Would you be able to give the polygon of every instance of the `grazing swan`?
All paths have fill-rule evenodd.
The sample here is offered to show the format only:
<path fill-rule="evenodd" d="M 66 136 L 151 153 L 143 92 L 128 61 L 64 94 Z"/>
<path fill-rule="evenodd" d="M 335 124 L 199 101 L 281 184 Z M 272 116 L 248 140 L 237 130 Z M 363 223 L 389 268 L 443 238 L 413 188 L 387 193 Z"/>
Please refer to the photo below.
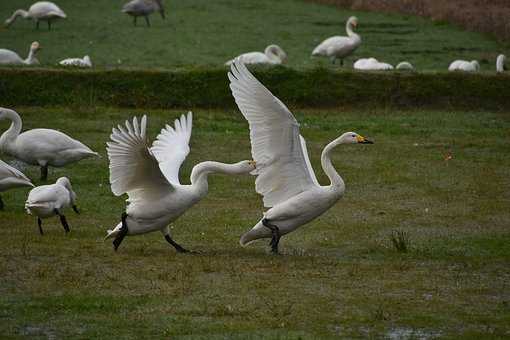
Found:
<path fill-rule="evenodd" d="M 10 155 L 28 164 L 41 166 L 41 180 L 47 180 L 48 166 L 61 167 L 84 158 L 99 155 L 80 142 L 57 130 L 40 128 L 30 130 L 20 133 L 22 128 L 22 121 L 18 113 L 13 110 L 0 107 L 0 120 L 7 119 L 11 120 L 10 128 L 0 136 L 0 151 Z"/>
<path fill-rule="evenodd" d="M 0 161 L 0 192 L 2 192 L 13 188 L 25 186 L 29 186 L 33 187 L 34 186 L 31 182 L 23 173 L 11 166 L 1 160 Z M 0 210 L 4 209 L 4 204 L 0 195 Z"/>
<path fill-rule="evenodd" d="M 387 63 L 379 62 L 377 59 L 373 58 L 363 58 L 358 60 L 353 64 L 354 69 L 361 70 L 393 70 L 393 66 Z"/>
<path fill-rule="evenodd" d="M 479 62 L 475 60 L 469 61 L 461 60 L 457 60 L 453 62 L 452 62 L 447 70 L 452 71 L 458 71 L 475 72 L 479 71 L 480 67 Z"/>
<path fill-rule="evenodd" d="M 343 65 L 343 59 L 353 53 L 361 44 L 361 39 L 359 35 L 353 32 L 353 27 L 356 27 L 358 23 L 358 19 L 353 16 L 348 19 L 346 26 L 346 31 L 348 36 L 335 36 L 328 38 L 318 45 L 312 52 L 312 56 L 325 56 L 330 58 L 333 64 L 336 59 L 340 59 L 341 65 Z"/>
<path fill-rule="evenodd" d="M 64 214 L 63 215 L 63 210 L 71 206 L 74 211 L 78 214 L 79 212 L 76 206 L 76 195 L 72 188 L 70 181 L 67 177 L 60 177 L 55 184 L 39 186 L 32 189 L 29 193 L 25 206 L 27 213 L 37 216 L 37 221 L 40 234 L 43 235 L 42 223 L 42 219 L 50 217 L 55 215 L 59 216 L 62 225 L 66 233 L 70 231 L 70 229 Z"/>
<path fill-rule="evenodd" d="M 117 196 L 127 193 L 129 202 L 126 211 L 121 217 L 121 221 L 113 230 L 109 230 L 105 239 L 115 237 L 113 244 L 116 251 L 126 235 L 136 235 L 160 230 L 167 241 L 179 252 L 188 251 L 172 240 L 168 225 L 203 198 L 208 193 L 208 175 L 217 172 L 233 175 L 249 173 L 255 169 L 255 163 L 251 161 L 244 161 L 233 164 L 227 164 L 211 161 L 201 162 L 193 168 L 190 179 L 192 185 L 184 185 L 179 183 L 179 168 L 190 151 L 189 144 L 192 127 L 192 113 L 188 112 L 187 118 L 183 114 L 179 120 L 175 120 L 174 127 L 166 125 L 150 148 L 146 133 L 147 119 L 144 115 L 139 123 L 135 116 L 132 123 L 126 121 L 125 127 L 114 128 L 110 137 L 112 141 L 107 143 L 107 150 L 110 162 L 110 180 L 112 192 Z"/>
<path fill-rule="evenodd" d="M 264 207 L 271 208 L 263 213 L 263 217 L 253 228 L 241 237 L 240 242 L 243 246 L 259 238 L 272 238 L 270 245 L 273 252 L 277 254 L 280 237 L 315 219 L 331 207 L 342 197 L 345 187 L 344 182 L 332 165 L 330 156 L 332 149 L 341 144 L 372 143 L 372 142 L 353 132 L 344 133 L 325 147 L 321 158 L 322 168 L 332 183 L 327 186 L 321 186 L 316 178 L 308 156 L 304 138 L 300 135 L 298 123 L 287 107 L 251 74 L 244 64 L 235 60 L 228 75 L 232 93 L 241 112 L 249 123 L 252 155 L 257 165 L 255 172 L 258 176 L 256 180 L 256 191 L 263 196 Z"/>
<path fill-rule="evenodd" d="M 506 59 L 506 56 L 502 54 L 501 54 L 497 57 L 496 64 L 496 69 L 498 73 L 504 72 L 506 69 L 505 63 Z"/>
<path fill-rule="evenodd" d="M 414 68 L 412 64 L 406 61 L 402 61 L 404 62 L 400 62 L 396 67 L 397 70 L 410 70 L 408 71 L 414 70 Z"/>
<path fill-rule="evenodd" d="M 35 21 L 37 30 L 39 27 L 39 21 L 47 21 L 48 26 L 48 30 L 51 30 L 51 25 L 52 21 L 58 19 L 62 18 L 66 18 L 66 15 L 55 3 L 46 1 L 35 2 L 27 11 L 20 9 L 16 10 L 10 18 L 5 21 L 5 26 L 8 27 L 15 21 L 18 16 L 20 16 L 26 19 L 30 19 Z"/>
<path fill-rule="evenodd" d="M 251 52 L 242 54 L 234 59 L 230 60 L 224 64 L 228 66 L 231 65 L 234 60 L 239 58 L 243 63 L 248 64 L 281 64 L 287 62 L 287 55 L 281 47 L 272 43 L 271 45 L 267 46 L 264 53 L 258 52 Z"/>
<path fill-rule="evenodd" d="M 5 49 L 0 49 L 0 65 L 28 65 L 39 64 L 39 62 L 35 56 L 37 51 L 41 49 L 40 44 L 36 41 L 31 44 L 29 53 L 27 59 L 22 59 L 18 54 L 13 51 Z"/>
<path fill-rule="evenodd" d="M 154 12 L 159 11 L 163 19 L 165 19 L 165 13 L 163 5 L 161 0 L 133 0 L 123 5 L 122 12 L 127 14 L 133 16 L 134 20 L 134 25 L 137 26 L 137 17 L 141 16 L 145 17 L 146 22 L 147 26 L 150 26 L 149 15 Z"/>
<path fill-rule="evenodd" d="M 85 67 L 92 67 L 91 58 L 87 55 L 82 58 L 71 58 L 65 59 L 59 62 L 60 65 L 65 66 Z"/>

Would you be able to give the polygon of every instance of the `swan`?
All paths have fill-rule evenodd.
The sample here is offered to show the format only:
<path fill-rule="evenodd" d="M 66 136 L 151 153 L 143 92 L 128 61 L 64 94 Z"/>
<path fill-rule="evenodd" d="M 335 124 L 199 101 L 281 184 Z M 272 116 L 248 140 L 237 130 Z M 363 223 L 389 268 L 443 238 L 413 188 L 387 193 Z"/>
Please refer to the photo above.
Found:
<path fill-rule="evenodd" d="M 461 60 L 457 60 L 453 62 L 452 62 L 447 70 L 452 71 L 458 71 L 475 72 L 479 71 L 480 67 L 479 62 L 475 60 L 469 61 Z"/>
<path fill-rule="evenodd" d="M 10 128 L 0 136 L 0 151 L 10 155 L 26 163 L 33 165 L 39 165 L 41 169 L 41 180 L 47 180 L 48 166 L 61 167 L 84 158 L 99 155 L 80 142 L 57 130 L 40 128 L 30 130 L 20 133 L 22 128 L 22 121 L 18 113 L 13 110 L 0 107 L 0 120 L 7 119 L 11 121 Z"/>
<path fill-rule="evenodd" d="M 91 58 L 87 55 L 82 58 L 71 58 L 65 59 L 59 62 L 60 65 L 65 66 L 87 67 L 92 67 Z"/>
<path fill-rule="evenodd" d="M 271 44 L 265 48 L 264 53 L 258 52 L 251 52 L 242 54 L 239 56 L 226 62 L 225 65 L 230 66 L 234 60 L 238 58 L 242 60 L 243 63 L 248 64 L 281 64 L 287 62 L 287 55 L 281 47 L 275 44 Z"/>
<path fill-rule="evenodd" d="M 39 62 L 35 56 L 37 52 L 41 49 L 40 44 L 36 41 L 31 44 L 28 56 L 26 59 L 22 59 L 16 52 L 10 50 L 4 49 L 0 49 L 0 65 L 28 65 L 39 64 Z"/>
<path fill-rule="evenodd" d="M 137 23 L 137 17 L 140 16 L 146 17 L 145 18 L 147 26 L 150 26 L 149 15 L 154 12 L 159 11 L 162 18 L 165 19 L 165 11 L 161 0 L 132 0 L 125 4 L 120 12 L 126 13 L 129 15 L 133 16 L 134 20 L 134 27 Z"/>
<path fill-rule="evenodd" d="M 393 66 L 387 63 L 381 62 L 374 58 L 363 58 L 358 60 L 353 64 L 354 69 L 361 70 L 393 70 Z"/>
<path fill-rule="evenodd" d="M 18 16 L 20 16 L 26 19 L 30 19 L 35 20 L 36 28 L 39 29 L 39 21 L 47 21 L 48 26 L 48 30 L 51 30 L 51 25 L 52 21 L 61 18 L 65 18 L 67 17 L 63 10 L 60 9 L 55 3 L 46 1 L 41 1 L 35 3 L 31 5 L 28 11 L 23 10 L 19 9 L 14 12 L 12 16 L 5 21 L 5 26 L 8 27 L 15 21 Z"/>
<path fill-rule="evenodd" d="M 175 242 L 171 237 L 168 225 L 203 198 L 208 193 L 208 175 L 217 172 L 233 175 L 249 173 L 255 169 L 255 163 L 251 161 L 243 161 L 233 164 L 227 164 L 211 161 L 202 162 L 196 165 L 191 172 L 191 185 L 184 185 L 179 182 L 179 168 L 190 151 L 189 144 L 192 127 L 192 113 L 188 112 L 187 116 L 182 115 L 179 120 L 175 120 L 174 127 L 166 125 L 150 148 L 146 134 L 147 117 L 144 115 L 139 123 L 136 116 L 131 123 L 126 120 L 125 127 L 114 128 L 110 137 L 111 141 L 107 143 L 107 151 L 110 163 L 110 181 L 113 194 L 117 196 L 128 193 L 128 204 L 126 210 L 121 216 L 121 222 L 112 230 L 108 230 L 105 239 L 114 237 L 113 245 L 116 251 L 126 235 L 133 235 L 142 234 L 154 231 L 161 231 L 167 241 L 179 252 L 187 252 L 187 250 Z"/>
<path fill-rule="evenodd" d="M 344 182 L 333 166 L 330 158 L 332 150 L 340 144 L 373 143 L 355 132 L 347 132 L 331 142 L 324 148 L 321 158 L 322 168 L 331 181 L 331 185 L 321 186 L 316 178 L 308 156 L 304 138 L 300 135 L 298 122 L 286 106 L 252 75 L 243 63 L 235 60 L 228 75 L 233 96 L 241 112 L 249 123 L 252 155 L 256 163 L 256 191 L 263 196 L 264 207 L 269 208 L 258 223 L 241 237 L 240 244 L 244 246 L 259 238 L 271 238 L 272 253 L 277 253 L 280 237 L 315 219 L 335 204 L 343 195 L 345 188 Z"/>
<path fill-rule="evenodd" d="M 3 192 L 12 188 L 27 186 L 35 186 L 31 183 L 30 179 L 26 177 L 23 173 L 11 166 L 1 160 L 0 161 L 0 192 Z M 4 206 L 1 196 L 0 197 L 0 210 L 3 210 Z"/>
<path fill-rule="evenodd" d="M 66 233 L 70 231 L 70 229 L 63 211 L 67 208 L 71 206 L 74 211 L 78 214 L 79 212 L 76 206 L 76 195 L 72 188 L 70 181 L 67 177 L 60 177 L 55 184 L 38 186 L 31 190 L 25 203 L 25 208 L 28 214 L 36 215 L 40 234 L 43 235 L 42 223 L 42 219 L 54 216 L 59 216 L 62 225 Z"/>
<path fill-rule="evenodd" d="M 402 61 L 404 62 L 400 62 L 396 67 L 397 70 L 407 70 L 411 71 L 414 70 L 414 66 L 410 63 L 406 61 Z"/>
<path fill-rule="evenodd" d="M 328 38 L 318 45 L 312 52 L 312 56 L 325 56 L 330 58 L 333 64 L 336 59 L 340 59 L 341 65 L 343 65 L 343 59 L 353 53 L 361 44 L 361 39 L 359 35 L 353 32 L 353 28 L 357 27 L 358 21 L 357 17 L 351 16 L 346 23 L 346 31 L 348 36 L 335 36 Z"/>
<path fill-rule="evenodd" d="M 506 70 L 505 62 L 506 60 L 506 56 L 502 54 L 501 54 L 497 57 L 496 64 L 496 69 L 498 73 L 503 72 Z"/>

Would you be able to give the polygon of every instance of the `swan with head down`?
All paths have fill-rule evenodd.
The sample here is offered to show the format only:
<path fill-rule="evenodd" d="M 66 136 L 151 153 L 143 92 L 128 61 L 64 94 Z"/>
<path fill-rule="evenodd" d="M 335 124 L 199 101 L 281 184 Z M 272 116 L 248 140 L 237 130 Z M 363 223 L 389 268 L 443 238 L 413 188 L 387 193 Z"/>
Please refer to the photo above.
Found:
<path fill-rule="evenodd" d="M 235 58 L 230 60 L 224 64 L 228 66 L 232 64 L 235 59 L 240 59 L 243 63 L 248 64 L 282 64 L 287 62 L 287 55 L 283 49 L 279 46 L 275 44 L 271 44 L 265 48 L 264 53 L 260 52 L 250 52 L 242 54 Z"/>
<path fill-rule="evenodd" d="M 41 1 L 35 3 L 31 5 L 28 11 L 21 9 L 16 10 L 10 18 L 5 21 L 5 26 L 8 27 L 13 24 L 18 17 L 26 19 L 34 20 L 36 24 L 36 28 L 39 29 L 39 21 L 46 21 L 48 26 L 48 30 L 51 30 L 51 24 L 53 20 L 59 19 L 63 19 L 67 17 L 63 10 L 60 9 L 55 3 L 47 1 Z"/>

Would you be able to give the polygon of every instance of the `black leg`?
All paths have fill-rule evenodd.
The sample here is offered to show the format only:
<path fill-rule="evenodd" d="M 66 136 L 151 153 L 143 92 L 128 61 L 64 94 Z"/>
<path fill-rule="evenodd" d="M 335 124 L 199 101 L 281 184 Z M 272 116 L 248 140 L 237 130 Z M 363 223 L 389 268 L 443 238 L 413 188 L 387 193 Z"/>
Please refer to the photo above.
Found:
<path fill-rule="evenodd" d="M 59 216 L 61 223 L 66 233 L 70 231 L 70 229 L 66 219 L 64 215 L 60 214 L 60 212 L 56 209 L 54 209 L 55 214 Z"/>
<path fill-rule="evenodd" d="M 48 27 L 48 31 L 52 30 L 51 29 L 51 20 L 49 20 L 47 21 Z"/>
<path fill-rule="evenodd" d="M 3 210 L 4 208 L 4 204 L 2 199 L 0 195 L 0 210 Z"/>
<path fill-rule="evenodd" d="M 340 59 L 340 64 L 343 68 L 344 64 L 344 60 L 342 59 Z"/>
<path fill-rule="evenodd" d="M 48 166 L 46 165 L 42 166 L 41 167 L 41 181 L 46 181 L 48 176 Z"/>
<path fill-rule="evenodd" d="M 262 222 L 264 226 L 271 230 L 272 234 L 272 238 L 270 244 L 272 253 L 277 254 L 278 254 L 278 248 L 279 242 L 281 237 L 279 229 L 276 225 L 271 224 L 268 220 L 264 218 Z"/>
<path fill-rule="evenodd" d="M 145 19 L 148 27 L 152 26 L 150 24 L 149 17 L 147 16 L 145 16 Z"/>
<path fill-rule="evenodd" d="M 334 57 L 331 58 L 331 62 L 334 66 L 336 58 Z"/>
<path fill-rule="evenodd" d="M 189 251 L 181 246 L 173 240 L 170 236 L 171 235 L 165 235 L 165 240 L 169 243 L 175 248 L 177 252 L 181 253 L 185 253 L 189 252 Z"/>
<path fill-rule="evenodd" d="M 121 228 L 118 234 L 115 238 L 113 242 L 115 252 L 118 248 L 122 242 L 125 236 L 127 235 L 128 231 L 128 227 L 126 221 L 128 215 L 125 211 L 121 216 L 121 221 L 122 223 Z"/>
<path fill-rule="evenodd" d="M 74 206 L 73 204 L 72 209 L 74 210 L 76 214 L 80 214 L 80 212 L 75 204 Z"/>
<path fill-rule="evenodd" d="M 134 18 L 133 23 L 136 28 L 137 25 L 137 17 L 136 16 L 132 17 Z"/>
<path fill-rule="evenodd" d="M 37 19 L 36 24 L 36 28 L 38 31 L 39 27 L 39 22 Z"/>
<path fill-rule="evenodd" d="M 40 234 L 41 236 L 44 235 L 42 227 L 42 222 L 41 218 L 38 217 L 37 220 L 38 225 Z"/>

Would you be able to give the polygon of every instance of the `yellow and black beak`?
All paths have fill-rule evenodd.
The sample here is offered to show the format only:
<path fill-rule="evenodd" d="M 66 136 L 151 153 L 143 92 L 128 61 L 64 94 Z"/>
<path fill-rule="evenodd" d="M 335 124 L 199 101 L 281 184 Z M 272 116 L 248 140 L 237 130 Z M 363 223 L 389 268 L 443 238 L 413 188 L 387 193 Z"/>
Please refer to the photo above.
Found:
<path fill-rule="evenodd" d="M 371 141 L 360 135 L 357 135 L 357 142 L 361 144 L 373 144 L 373 141 Z"/>

